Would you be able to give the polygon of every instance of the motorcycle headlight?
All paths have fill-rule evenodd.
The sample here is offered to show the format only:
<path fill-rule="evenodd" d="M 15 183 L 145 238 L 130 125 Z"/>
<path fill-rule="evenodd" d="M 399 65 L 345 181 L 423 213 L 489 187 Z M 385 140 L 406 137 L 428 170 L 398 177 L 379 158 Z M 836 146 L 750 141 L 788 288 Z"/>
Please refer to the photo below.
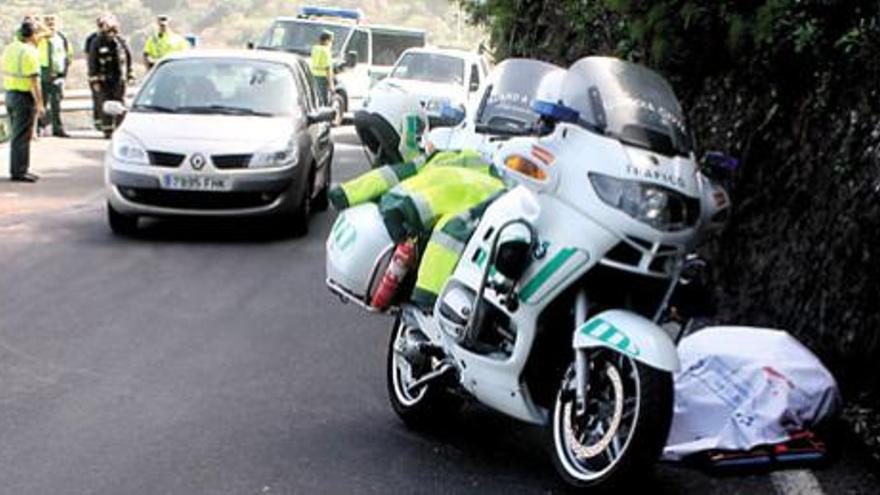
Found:
<path fill-rule="evenodd" d="M 700 216 L 700 199 L 689 197 L 667 188 L 653 184 L 636 181 L 624 180 L 597 173 L 590 173 L 589 177 L 592 185 L 598 196 L 605 204 L 622 211 L 631 217 L 658 230 L 670 232 L 681 230 L 695 226 Z"/>
<path fill-rule="evenodd" d="M 284 149 L 271 149 L 262 151 L 254 154 L 249 164 L 249 168 L 266 168 L 290 166 L 296 164 L 297 160 L 297 151 L 295 143 L 292 139 Z"/>
<path fill-rule="evenodd" d="M 130 163 L 145 164 L 149 163 L 148 155 L 145 148 L 141 142 L 132 135 L 124 132 L 117 132 L 112 141 L 112 155 L 116 160 Z"/>

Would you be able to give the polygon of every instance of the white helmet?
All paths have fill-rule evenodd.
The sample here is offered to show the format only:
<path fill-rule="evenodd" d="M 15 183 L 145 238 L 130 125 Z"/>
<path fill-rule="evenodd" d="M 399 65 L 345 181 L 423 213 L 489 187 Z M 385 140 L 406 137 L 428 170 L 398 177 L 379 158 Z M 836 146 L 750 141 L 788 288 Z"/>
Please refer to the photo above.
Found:
<path fill-rule="evenodd" d="M 365 101 L 363 108 L 355 112 L 354 123 L 356 131 L 361 141 L 374 157 L 374 165 L 394 164 L 410 160 L 420 153 L 422 135 L 427 132 L 429 125 L 426 111 L 418 98 L 395 85 L 387 84 L 375 89 Z"/>

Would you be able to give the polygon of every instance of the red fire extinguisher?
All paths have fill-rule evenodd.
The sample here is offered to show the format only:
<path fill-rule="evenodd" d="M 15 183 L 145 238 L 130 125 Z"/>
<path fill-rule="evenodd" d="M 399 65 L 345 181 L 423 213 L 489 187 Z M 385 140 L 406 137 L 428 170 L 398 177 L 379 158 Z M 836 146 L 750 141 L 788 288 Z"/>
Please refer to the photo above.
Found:
<path fill-rule="evenodd" d="M 398 289 L 399 285 L 403 280 L 411 267 L 415 264 L 416 259 L 416 247 L 413 240 L 407 240 L 397 245 L 391 260 L 379 285 L 375 293 L 372 298 L 371 305 L 375 308 L 381 310 L 387 309 L 390 305 Z"/>

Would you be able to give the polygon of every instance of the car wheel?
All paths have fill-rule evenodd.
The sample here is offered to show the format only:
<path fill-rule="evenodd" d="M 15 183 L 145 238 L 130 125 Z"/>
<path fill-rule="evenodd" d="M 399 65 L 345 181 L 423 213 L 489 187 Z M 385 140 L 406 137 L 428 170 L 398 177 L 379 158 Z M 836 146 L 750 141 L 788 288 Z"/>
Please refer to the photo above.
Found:
<path fill-rule="evenodd" d="M 329 192 L 332 181 L 332 170 L 333 154 L 332 151 L 325 167 L 326 168 L 324 185 L 321 190 L 312 201 L 312 209 L 317 212 L 326 211 L 329 206 Z"/>
<path fill-rule="evenodd" d="M 334 127 L 338 127 L 343 125 L 344 121 L 344 117 L 347 107 L 344 95 L 340 93 L 335 93 L 332 99 L 331 106 L 335 111 L 335 116 L 332 123 Z"/>
<path fill-rule="evenodd" d="M 125 215 L 115 210 L 108 202 L 107 206 L 108 222 L 111 230 L 114 234 L 124 236 L 131 236 L 137 233 L 138 227 L 138 216 Z"/>
<path fill-rule="evenodd" d="M 292 215 L 292 224 L 293 234 L 298 237 L 307 236 L 309 229 L 309 224 L 312 207 L 312 193 L 314 186 L 314 166 L 309 173 L 305 191 L 304 191 L 302 199 L 296 210 Z"/>

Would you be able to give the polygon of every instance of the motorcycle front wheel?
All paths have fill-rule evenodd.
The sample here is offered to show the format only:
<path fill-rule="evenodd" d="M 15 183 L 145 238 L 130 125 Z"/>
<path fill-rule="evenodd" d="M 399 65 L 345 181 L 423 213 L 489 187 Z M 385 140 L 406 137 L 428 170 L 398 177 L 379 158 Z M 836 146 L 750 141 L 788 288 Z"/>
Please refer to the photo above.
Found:
<path fill-rule="evenodd" d="M 393 326 L 387 353 L 387 389 L 392 408 L 408 427 L 419 429 L 424 429 L 435 425 L 450 414 L 454 414 L 461 404 L 460 400 L 454 396 L 439 383 L 433 381 L 414 390 L 410 387 L 418 378 L 431 371 L 433 357 L 419 356 L 417 362 L 412 362 L 406 359 L 402 350 L 405 346 L 427 340 L 419 329 L 408 327 L 399 316 Z"/>
<path fill-rule="evenodd" d="M 555 466 L 561 477 L 570 485 L 578 488 L 615 487 L 629 483 L 648 471 L 658 459 L 667 439 L 673 413 L 673 383 L 671 373 L 651 368 L 624 355 L 604 348 L 588 350 L 588 380 L 586 396 L 586 409 L 582 415 L 576 412 L 574 364 L 570 366 L 561 383 L 554 406 L 548 433 Z"/>

